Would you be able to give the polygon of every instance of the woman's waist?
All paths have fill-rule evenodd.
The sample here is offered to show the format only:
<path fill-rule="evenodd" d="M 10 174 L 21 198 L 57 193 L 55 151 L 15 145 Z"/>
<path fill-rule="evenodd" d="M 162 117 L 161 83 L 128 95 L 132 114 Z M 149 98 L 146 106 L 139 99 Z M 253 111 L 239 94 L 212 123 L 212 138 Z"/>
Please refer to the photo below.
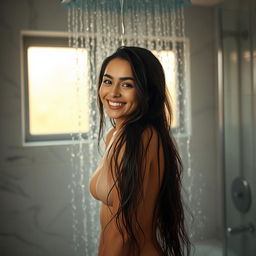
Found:
<path fill-rule="evenodd" d="M 143 232 L 140 232 L 140 235 L 141 239 L 145 240 L 146 242 L 151 243 L 156 240 L 156 236 L 152 226 L 153 218 L 144 218 L 143 221 L 139 219 L 139 225 Z M 105 205 L 107 204 L 102 203 L 100 209 L 100 219 L 101 229 L 104 230 L 108 225 L 111 221 L 115 222 L 115 218 L 113 214 L 113 207 L 111 206 Z M 147 221 L 144 220 L 147 219 Z"/>

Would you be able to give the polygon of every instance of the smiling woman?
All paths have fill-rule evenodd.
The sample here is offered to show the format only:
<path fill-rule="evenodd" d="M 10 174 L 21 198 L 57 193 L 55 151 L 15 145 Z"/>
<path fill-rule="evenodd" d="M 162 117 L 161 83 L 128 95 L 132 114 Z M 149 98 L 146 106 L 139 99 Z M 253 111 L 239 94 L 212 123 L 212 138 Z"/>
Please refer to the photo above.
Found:
<path fill-rule="evenodd" d="M 115 120 L 116 126 L 120 127 L 122 122 L 136 109 L 137 105 L 137 92 L 135 87 L 135 83 L 131 67 L 128 61 L 123 59 L 117 58 L 109 62 L 105 70 L 99 92 L 100 98 L 106 110 L 109 117 Z"/>
<path fill-rule="evenodd" d="M 104 60 L 100 72 L 98 86 L 98 101 L 101 118 L 100 122 L 99 139 L 101 139 L 104 120 L 103 107 L 113 123 L 113 128 L 108 134 L 106 140 L 106 151 L 98 167 L 90 181 L 90 191 L 94 197 L 102 202 L 100 212 L 101 232 L 98 256 L 163 256 L 167 255 L 178 256 L 190 254 L 190 242 L 185 228 L 183 207 L 181 197 L 181 176 L 182 164 L 171 134 L 171 119 L 172 115 L 167 93 L 164 71 L 158 59 L 149 51 L 143 48 L 135 47 L 121 47 L 112 55 Z"/>

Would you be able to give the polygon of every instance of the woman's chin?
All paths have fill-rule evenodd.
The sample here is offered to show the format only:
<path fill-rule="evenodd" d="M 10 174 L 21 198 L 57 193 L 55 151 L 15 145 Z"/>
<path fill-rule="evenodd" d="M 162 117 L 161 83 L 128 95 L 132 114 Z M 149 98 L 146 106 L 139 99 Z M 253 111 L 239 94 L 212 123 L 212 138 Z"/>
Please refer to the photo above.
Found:
<path fill-rule="evenodd" d="M 108 111 L 107 114 L 109 118 L 114 119 L 121 119 L 122 117 L 123 116 L 117 113 L 114 113 L 114 111 Z"/>

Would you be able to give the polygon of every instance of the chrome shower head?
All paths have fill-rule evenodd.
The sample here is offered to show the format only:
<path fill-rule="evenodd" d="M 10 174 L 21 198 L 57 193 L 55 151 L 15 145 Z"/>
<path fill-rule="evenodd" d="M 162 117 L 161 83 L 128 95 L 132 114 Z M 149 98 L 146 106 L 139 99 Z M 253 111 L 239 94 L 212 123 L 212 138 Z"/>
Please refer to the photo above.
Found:
<path fill-rule="evenodd" d="M 175 9 L 179 8 L 180 7 L 189 7 L 191 4 L 192 0 L 161 0 L 163 2 L 167 3 Z M 71 6 L 69 5 L 76 7 L 83 5 L 86 1 L 87 0 L 60 0 L 61 5 L 65 7 L 66 6 Z M 88 5 L 94 5 L 96 1 L 102 5 L 112 2 L 113 3 L 111 3 L 113 7 L 121 5 L 120 4 L 120 0 L 94 0 Z M 127 7 L 130 8 L 135 4 L 136 6 L 136 1 L 132 0 L 134 1 L 126 0 L 128 1 L 124 1 Z M 145 1 L 146 4 L 150 6 L 151 5 L 156 4 L 153 2 L 158 2 L 159 0 L 140 0 L 141 2 Z"/>

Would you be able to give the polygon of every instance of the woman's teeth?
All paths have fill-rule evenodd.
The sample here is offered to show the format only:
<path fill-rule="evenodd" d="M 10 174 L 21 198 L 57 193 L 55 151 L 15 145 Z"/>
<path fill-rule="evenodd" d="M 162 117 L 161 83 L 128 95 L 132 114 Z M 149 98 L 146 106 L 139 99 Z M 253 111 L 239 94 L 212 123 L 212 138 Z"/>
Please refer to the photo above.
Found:
<path fill-rule="evenodd" d="M 112 106 L 121 106 L 122 104 L 123 103 L 117 102 L 113 102 L 109 101 L 109 105 Z"/>

